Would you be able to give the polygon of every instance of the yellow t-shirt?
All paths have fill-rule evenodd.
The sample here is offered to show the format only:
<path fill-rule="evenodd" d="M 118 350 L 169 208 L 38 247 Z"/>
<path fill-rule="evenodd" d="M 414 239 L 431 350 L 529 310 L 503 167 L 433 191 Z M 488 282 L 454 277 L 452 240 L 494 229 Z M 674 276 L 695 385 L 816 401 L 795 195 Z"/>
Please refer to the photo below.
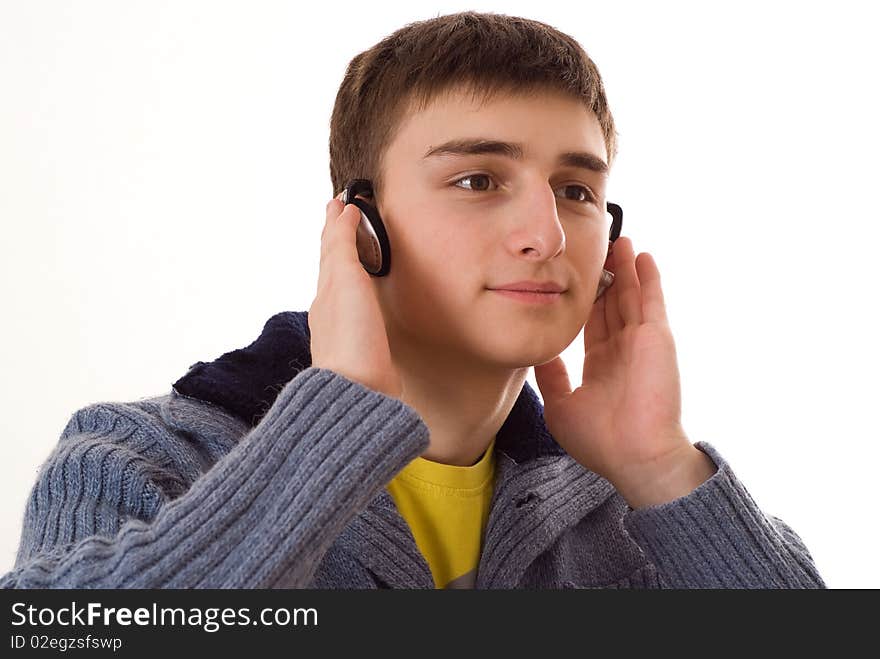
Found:
<path fill-rule="evenodd" d="M 482 547 L 483 537 L 490 507 L 495 475 L 494 437 L 487 450 L 476 464 L 469 466 L 450 465 L 431 461 L 419 456 L 403 468 L 388 485 L 388 490 L 413 533 L 417 546 L 428 562 L 437 588 L 473 588 Z"/>

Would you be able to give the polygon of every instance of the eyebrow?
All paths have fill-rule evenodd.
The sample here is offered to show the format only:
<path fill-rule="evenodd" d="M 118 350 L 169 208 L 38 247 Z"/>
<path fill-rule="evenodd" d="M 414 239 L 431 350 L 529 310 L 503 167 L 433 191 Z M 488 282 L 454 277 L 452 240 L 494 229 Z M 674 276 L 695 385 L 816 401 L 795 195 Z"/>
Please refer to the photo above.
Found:
<path fill-rule="evenodd" d="M 423 157 L 425 159 L 436 156 L 450 155 L 455 156 L 490 154 L 500 155 L 517 160 L 521 160 L 523 156 L 523 144 L 507 142 L 477 137 L 479 138 L 468 138 L 454 139 L 437 146 L 429 148 Z M 560 154 L 557 160 L 558 165 L 580 168 L 607 175 L 609 169 L 607 164 L 599 157 L 589 152 L 569 151 Z"/>

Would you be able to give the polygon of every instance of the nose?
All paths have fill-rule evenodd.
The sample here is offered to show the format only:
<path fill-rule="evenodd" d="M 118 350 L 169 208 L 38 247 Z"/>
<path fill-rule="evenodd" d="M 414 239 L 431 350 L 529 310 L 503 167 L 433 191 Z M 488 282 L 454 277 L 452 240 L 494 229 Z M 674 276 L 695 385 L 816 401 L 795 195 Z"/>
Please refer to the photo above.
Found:
<path fill-rule="evenodd" d="M 510 222 L 505 239 L 508 248 L 518 257 L 523 257 L 533 260 L 547 260 L 563 252 L 566 242 L 564 229 L 558 219 L 556 197 L 550 183 L 537 181 L 521 189 L 521 193 L 512 202 L 509 213 Z"/>

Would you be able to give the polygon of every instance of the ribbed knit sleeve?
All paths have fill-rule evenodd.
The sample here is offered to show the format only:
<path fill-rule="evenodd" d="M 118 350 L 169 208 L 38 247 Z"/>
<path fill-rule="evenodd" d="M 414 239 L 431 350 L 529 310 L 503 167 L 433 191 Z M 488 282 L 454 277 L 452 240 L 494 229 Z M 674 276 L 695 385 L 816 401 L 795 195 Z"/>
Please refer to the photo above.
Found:
<path fill-rule="evenodd" d="M 101 405 L 102 414 L 78 414 L 78 432 L 61 440 L 74 443 L 81 435 L 104 436 L 88 453 L 56 450 L 41 470 L 25 514 L 22 545 L 15 568 L 0 579 L 5 588 L 294 588 L 307 586 L 320 560 L 345 527 L 407 463 L 426 450 L 429 432 L 414 408 L 326 369 L 309 367 L 288 382 L 262 420 L 176 498 L 162 503 L 156 475 L 170 473 L 163 467 L 121 457 L 126 453 L 117 449 L 128 435 L 151 432 L 147 427 L 134 426 L 121 415 L 107 414 L 112 404 Z M 148 512 L 158 496 L 155 515 Z M 128 519 L 118 519 L 121 510 L 127 511 Z"/>
<path fill-rule="evenodd" d="M 811 556 L 799 536 L 781 520 L 763 513 L 717 449 L 707 442 L 697 442 L 695 446 L 709 456 L 719 470 L 689 494 L 664 504 L 627 511 L 623 519 L 624 528 L 657 568 L 663 587 L 683 589 L 704 588 L 826 588 Z"/>

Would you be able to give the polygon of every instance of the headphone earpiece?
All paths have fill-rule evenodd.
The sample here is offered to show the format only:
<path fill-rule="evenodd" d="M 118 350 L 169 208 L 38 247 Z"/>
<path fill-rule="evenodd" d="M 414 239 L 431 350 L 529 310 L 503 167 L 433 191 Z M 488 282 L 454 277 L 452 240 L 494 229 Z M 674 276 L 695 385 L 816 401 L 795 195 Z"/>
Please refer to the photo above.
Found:
<path fill-rule="evenodd" d="M 359 259 L 366 271 L 372 276 L 384 276 L 389 273 L 391 262 L 391 256 L 390 245 L 385 227 L 376 207 L 364 200 L 355 197 L 359 195 L 373 199 L 372 183 L 367 179 L 353 179 L 347 183 L 342 195 L 343 204 L 355 204 L 361 212 L 361 218 L 356 231 L 356 240 Z"/>
<path fill-rule="evenodd" d="M 620 205 L 608 201 L 606 204 L 607 211 L 612 217 L 612 221 L 609 236 L 608 253 L 610 254 L 613 250 L 613 244 L 620 235 L 622 228 L 622 209 Z M 594 302 L 602 296 L 606 289 L 613 284 L 615 276 L 613 272 L 603 268 L 602 274 Z"/>

